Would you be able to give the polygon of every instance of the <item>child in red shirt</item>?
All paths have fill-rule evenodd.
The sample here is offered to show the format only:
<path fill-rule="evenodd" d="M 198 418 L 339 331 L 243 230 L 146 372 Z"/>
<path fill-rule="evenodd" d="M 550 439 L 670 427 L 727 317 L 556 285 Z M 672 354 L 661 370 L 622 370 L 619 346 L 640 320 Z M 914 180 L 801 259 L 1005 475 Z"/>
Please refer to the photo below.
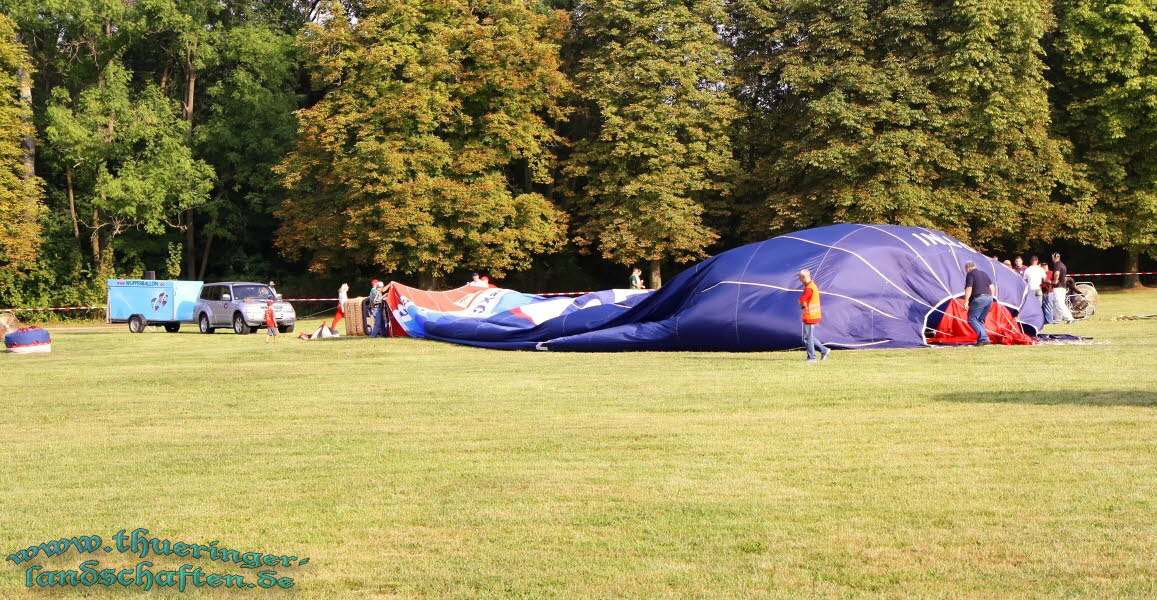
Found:
<path fill-rule="evenodd" d="M 273 301 L 267 301 L 265 312 L 265 321 L 267 328 L 267 335 L 265 343 L 269 343 L 271 336 L 275 344 L 277 343 L 279 331 L 277 327 L 273 310 Z"/>

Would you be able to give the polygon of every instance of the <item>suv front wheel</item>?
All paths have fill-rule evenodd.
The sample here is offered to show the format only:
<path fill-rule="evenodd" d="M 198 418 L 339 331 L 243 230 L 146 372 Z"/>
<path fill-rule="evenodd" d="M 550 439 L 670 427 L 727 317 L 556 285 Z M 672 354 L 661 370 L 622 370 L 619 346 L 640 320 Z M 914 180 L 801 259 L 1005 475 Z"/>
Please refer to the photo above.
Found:
<path fill-rule="evenodd" d="M 233 329 L 236 334 L 244 335 L 250 333 L 250 329 L 245 322 L 244 317 L 239 313 L 235 313 L 233 320 Z"/>

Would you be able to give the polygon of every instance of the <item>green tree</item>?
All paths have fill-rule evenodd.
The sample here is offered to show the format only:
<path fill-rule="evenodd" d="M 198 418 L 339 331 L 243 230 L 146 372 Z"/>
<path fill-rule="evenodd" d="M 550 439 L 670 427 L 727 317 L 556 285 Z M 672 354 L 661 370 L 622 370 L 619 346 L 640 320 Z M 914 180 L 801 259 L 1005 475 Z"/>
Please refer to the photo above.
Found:
<path fill-rule="evenodd" d="M 320 270 L 349 260 L 422 276 L 424 284 L 461 266 L 490 269 L 494 273 L 525 268 L 534 254 L 557 248 L 565 234 L 564 215 L 535 187 L 549 184 L 552 148 L 560 142 L 549 121 L 564 117 L 557 101 L 569 88 L 559 69 L 558 42 L 566 23 L 564 12 L 540 10 L 529 0 L 380 0 L 365 2 L 362 16 L 352 25 L 339 4 L 331 4 L 332 18 L 323 26 L 311 26 L 301 38 L 316 87 L 327 90 L 320 102 L 299 112 L 300 140 L 278 168 L 289 192 L 280 210 L 279 246 L 291 255 L 307 255 L 312 269 Z"/>
<path fill-rule="evenodd" d="M 42 184 L 27 161 L 28 151 L 25 142 L 34 135 L 31 109 L 21 97 L 21 79 L 32 70 L 30 59 L 23 46 L 18 43 L 14 23 L 6 16 L 0 13 L 0 270 L 21 267 L 36 258 L 41 231 L 40 227 Z"/>
<path fill-rule="evenodd" d="M 751 173 L 745 185 L 750 233 L 762 236 L 779 230 L 841 222 L 877 222 L 934 227 L 979 245 L 1024 244 L 1028 238 L 1050 238 L 1084 222 L 1087 206 L 1078 202 L 1063 204 L 1053 198 L 1058 186 L 1077 189 L 1062 140 L 1050 136 L 1050 117 L 1040 40 L 1051 24 L 1046 3 L 1036 0 L 962 0 L 948 5 L 930 0 L 821 2 L 806 0 L 736 0 L 733 4 L 740 96 L 745 107 L 743 156 Z"/>
<path fill-rule="evenodd" d="M 156 235 L 175 225 L 178 214 L 206 201 L 213 177 L 212 167 L 193 157 L 186 141 L 186 126 L 173 102 L 163 96 L 158 86 L 148 85 L 138 92 L 130 87 L 131 74 L 116 60 L 110 60 L 101 72 L 98 85 L 85 90 L 74 98 L 62 88 L 57 88 L 47 114 L 46 137 L 58 157 L 70 170 L 68 181 L 70 198 L 74 197 L 79 217 L 89 230 L 92 251 L 99 273 L 111 269 L 115 238 L 132 228 Z"/>
<path fill-rule="evenodd" d="M 210 164 L 217 175 L 211 201 L 198 209 L 200 241 L 197 279 L 204 279 L 211 263 L 240 263 L 268 269 L 268 262 L 275 257 L 270 248 L 276 226 L 273 214 L 280 200 L 278 179 L 272 169 L 286 154 L 296 139 L 296 120 L 293 112 L 298 108 L 298 52 L 293 36 L 265 22 L 260 15 L 250 15 L 244 22 L 221 29 L 211 41 L 214 51 L 201 70 L 202 76 L 200 112 L 193 126 L 194 153 Z"/>
<path fill-rule="evenodd" d="M 1064 0 L 1057 3 L 1059 26 L 1052 48 L 1055 65 L 1053 76 L 1058 128 L 1074 142 L 1076 159 L 1086 166 L 1088 180 L 1095 190 L 1097 223 L 1082 238 L 1102 247 L 1121 246 L 1126 250 L 1125 272 L 1137 272 L 1141 252 L 1154 253 L 1157 248 L 1157 6 L 1150 0 Z M 1138 276 L 1126 276 L 1126 286 L 1140 286 Z"/>
<path fill-rule="evenodd" d="M 708 210 L 720 211 L 720 200 L 729 194 L 735 170 L 729 131 L 738 111 L 725 85 L 732 59 L 729 49 L 713 27 L 726 17 L 718 0 L 589 0 L 575 5 L 572 44 L 576 54 L 573 66 L 583 127 L 563 171 L 572 185 L 571 204 L 578 219 L 574 237 L 581 246 L 595 247 L 604 258 L 626 265 L 648 260 L 652 287 L 661 286 L 661 261 L 668 259 L 684 262 L 702 257 L 719 234 L 703 220 Z"/>
<path fill-rule="evenodd" d="M 211 266 L 218 273 L 232 270 L 228 262 L 256 271 L 266 269 L 277 255 L 272 247 L 277 181 L 270 168 L 282 158 L 295 134 L 294 112 L 303 84 L 293 36 L 314 13 L 318 3 L 312 0 L 271 3 L 248 0 L 194 0 L 187 2 L 105 2 L 98 0 L 0 0 L 0 9 L 12 15 L 36 67 L 34 110 L 43 145 L 36 154 L 38 172 L 46 180 L 46 199 L 52 214 L 44 214 L 45 248 L 59 267 L 39 265 L 35 279 L 60 286 L 70 279 L 96 280 L 94 267 L 75 268 L 89 255 L 102 269 L 127 272 L 169 264 L 170 242 L 184 236 L 185 277 L 204 277 Z M 155 168 L 147 177 L 132 176 L 139 182 L 159 183 L 161 162 L 181 175 L 175 192 L 155 198 L 164 218 L 137 218 L 105 212 L 96 189 L 98 164 L 106 164 L 111 177 L 132 174 L 122 170 L 126 157 Z M 118 119 L 146 115 L 157 118 L 151 134 L 135 123 L 128 130 Z M 117 249 L 116 262 L 104 260 L 112 241 Z M 79 255 L 61 259 L 69 250 L 60 238 L 65 237 Z M 214 237 L 231 242 L 216 245 L 217 255 L 209 255 Z M 210 195 L 203 192 L 207 174 L 214 183 Z M 116 135 L 96 136 L 94 126 Z M 220 175 L 214 181 L 205 166 L 212 167 Z M 31 288 L 24 286 L 24 297 L 35 297 Z M 49 276 L 44 269 L 60 270 Z"/>

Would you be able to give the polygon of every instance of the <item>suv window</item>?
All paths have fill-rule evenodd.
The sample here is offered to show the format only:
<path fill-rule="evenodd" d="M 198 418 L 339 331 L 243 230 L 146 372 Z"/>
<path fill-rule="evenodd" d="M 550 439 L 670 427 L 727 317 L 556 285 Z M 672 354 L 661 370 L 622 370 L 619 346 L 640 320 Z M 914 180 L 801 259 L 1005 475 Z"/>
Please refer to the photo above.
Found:
<path fill-rule="evenodd" d="M 237 285 L 233 286 L 234 299 L 252 299 L 263 300 L 276 299 L 275 295 L 269 287 L 265 285 L 249 284 L 251 285 Z"/>
<path fill-rule="evenodd" d="M 215 301 L 219 299 L 221 286 L 208 285 L 210 286 L 204 286 L 200 297 L 202 300 Z"/>

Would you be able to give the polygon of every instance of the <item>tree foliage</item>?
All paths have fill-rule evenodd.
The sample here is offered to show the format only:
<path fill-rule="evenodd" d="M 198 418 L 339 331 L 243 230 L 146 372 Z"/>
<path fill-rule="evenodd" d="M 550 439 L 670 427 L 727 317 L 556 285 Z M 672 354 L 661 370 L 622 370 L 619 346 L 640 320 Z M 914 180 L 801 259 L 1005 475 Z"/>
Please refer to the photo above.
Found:
<path fill-rule="evenodd" d="M 37 171 L 46 181 L 48 210 L 40 216 L 45 235 L 40 261 L 0 291 L 0 298 L 37 298 L 36 289 L 69 281 L 69 289 L 85 288 L 92 297 L 103 296 L 102 276 L 171 270 L 173 241 L 184 237 L 183 276 L 204 276 L 211 261 L 217 273 L 255 270 L 278 260 L 272 249 L 273 206 L 279 194 L 271 166 L 281 160 L 296 134 L 294 114 L 304 89 L 294 36 L 317 5 L 313 1 L 270 3 L 247 0 L 193 0 L 186 2 L 103 2 L 91 0 L 5 0 L 0 7 L 17 22 L 19 38 L 38 70 L 31 92 L 38 136 Z M 214 238 L 233 243 L 216 245 L 218 256 L 208 254 Z"/>
<path fill-rule="evenodd" d="M 210 202 L 198 210 L 202 216 L 199 279 L 212 264 L 240 264 L 250 268 L 266 267 L 277 258 L 268 252 L 276 223 L 273 212 L 279 205 L 281 191 L 273 168 L 285 155 L 296 139 L 296 112 L 301 98 L 298 83 L 298 51 L 293 35 L 267 24 L 261 14 L 251 14 L 240 23 L 219 29 L 209 42 L 213 51 L 202 69 L 201 109 L 193 126 L 193 147 L 196 153 L 212 166 L 217 176 Z"/>
<path fill-rule="evenodd" d="M 18 43 L 14 23 L 6 16 L 0 13 L 0 269 L 18 266 L 36 258 L 40 239 L 42 181 L 27 169 L 25 159 L 26 154 L 25 139 L 35 135 L 31 107 L 24 104 L 19 95 L 21 70 L 27 77 L 32 68 L 30 59 L 22 45 Z"/>
<path fill-rule="evenodd" d="M 1082 206 L 1054 203 L 1053 193 L 1061 186 L 1075 185 L 1065 158 L 1063 141 L 1050 136 L 1050 117 L 1040 39 L 1051 23 L 1044 3 L 1034 0 L 965 0 L 947 5 L 929 0 L 818 2 L 807 0 L 737 0 L 733 7 L 737 30 L 735 42 L 746 115 L 743 132 L 751 146 L 749 193 L 754 200 L 748 226 L 757 233 L 836 222 L 878 222 L 935 227 L 980 245 L 1000 238 L 1048 238 L 1063 231 L 1059 224 L 1082 218 Z"/>
<path fill-rule="evenodd" d="M 208 164 L 194 158 L 186 141 L 186 126 L 173 102 L 163 96 L 159 88 L 148 84 L 138 92 L 130 88 L 129 73 L 115 60 L 111 60 L 100 73 L 101 85 L 84 90 L 75 99 L 59 88 L 47 112 L 46 136 L 59 158 L 71 171 L 79 211 L 89 230 L 99 262 L 101 252 L 109 251 L 113 240 L 126 230 L 139 228 L 148 233 L 159 234 L 174 222 L 181 211 L 205 203 L 214 175 Z"/>
<path fill-rule="evenodd" d="M 1055 105 L 1060 129 L 1074 142 L 1076 157 L 1087 169 L 1087 177 L 1097 196 L 1096 225 L 1083 230 L 1082 237 L 1102 247 L 1124 245 L 1128 254 L 1127 270 L 1136 271 L 1138 253 L 1157 249 L 1157 5 L 1147 0 L 1063 0 L 1057 3 L 1059 26 L 1054 42 Z"/>
<path fill-rule="evenodd" d="M 709 208 L 723 213 L 720 200 L 729 194 L 735 169 L 729 132 L 738 111 L 726 85 L 732 55 L 714 27 L 725 17 L 721 3 L 715 0 L 661 1 L 589 0 L 578 3 L 574 10 L 574 76 L 578 91 L 583 127 L 564 171 L 572 185 L 572 207 L 578 219 L 574 237 L 580 245 L 595 246 L 604 258 L 623 264 L 670 259 L 686 261 L 702 257 L 719 234 L 703 220 Z"/>
<path fill-rule="evenodd" d="M 391 270 L 437 277 L 463 265 L 500 272 L 526 267 L 533 255 L 558 247 L 564 236 L 564 215 L 535 187 L 549 182 L 553 149 L 560 141 L 550 122 L 563 117 L 558 101 L 569 85 L 559 70 L 558 42 L 567 19 L 562 12 L 536 10 L 535 3 L 522 1 L 386 0 L 365 2 L 363 16 L 352 25 L 337 4 L 326 26 L 312 26 L 300 37 L 316 87 L 326 87 L 325 97 L 300 113 L 301 139 L 278 168 L 290 193 L 278 214 L 282 221 L 278 244 L 292 253 L 307 253 L 314 270 L 336 265 L 350 259 L 372 263 Z"/>
<path fill-rule="evenodd" d="M 158 271 L 187 277 L 319 282 L 322 278 L 419 274 L 422 285 L 469 268 L 499 273 L 549 267 L 562 280 L 647 260 L 657 285 L 660 265 L 695 259 L 726 245 L 804 227 L 851 220 L 937 227 L 992 251 L 1018 250 L 1054 238 L 1125 250 L 1132 271 L 1143 253 L 1157 255 L 1157 9 L 1151 0 L 290 0 L 149 0 L 0 0 L 0 303 L 100 302 L 104 276 Z"/>

